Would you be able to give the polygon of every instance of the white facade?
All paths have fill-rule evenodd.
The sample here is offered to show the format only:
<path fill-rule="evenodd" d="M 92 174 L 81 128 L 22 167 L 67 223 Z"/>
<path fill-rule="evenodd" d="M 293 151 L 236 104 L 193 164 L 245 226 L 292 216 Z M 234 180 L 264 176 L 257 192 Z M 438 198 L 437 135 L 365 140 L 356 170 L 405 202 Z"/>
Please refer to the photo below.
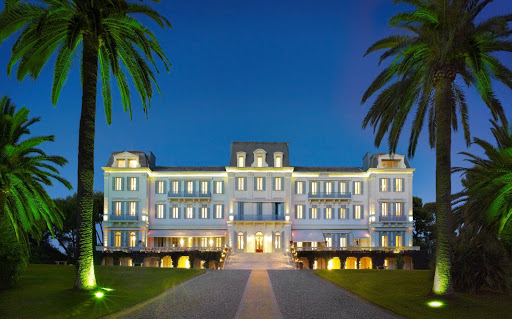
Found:
<path fill-rule="evenodd" d="M 289 160 L 288 143 L 257 143 L 235 142 L 231 144 L 231 159 L 228 167 L 164 167 L 155 165 L 156 160 L 152 153 L 132 152 L 117 152 L 112 154 L 104 171 L 104 246 L 101 250 L 146 251 L 201 250 L 221 250 L 226 244 L 235 251 L 256 252 L 289 251 L 291 240 L 298 250 L 381 250 L 412 249 L 412 184 L 413 170 L 403 155 L 377 154 L 363 157 L 363 167 L 292 167 Z"/>

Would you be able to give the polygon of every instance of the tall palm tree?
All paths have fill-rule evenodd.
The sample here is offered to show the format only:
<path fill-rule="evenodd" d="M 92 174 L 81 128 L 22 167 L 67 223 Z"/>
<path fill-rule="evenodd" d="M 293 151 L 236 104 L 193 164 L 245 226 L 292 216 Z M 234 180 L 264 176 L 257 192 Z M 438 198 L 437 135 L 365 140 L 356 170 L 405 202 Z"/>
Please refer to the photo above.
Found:
<path fill-rule="evenodd" d="M 30 126 L 38 122 L 39 118 L 29 118 L 29 111 L 24 107 L 16 111 L 15 105 L 10 102 L 12 101 L 5 96 L 0 99 L 0 232 L 2 239 L 0 250 L 1 261 L 0 270 L 0 287 L 14 285 L 19 274 L 26 265 L 26 256 L 28 256 L 28 235 L 40 239 L 44 229 L 52 230 L 53 225 L 62 227 L 62 216 L 54 202 L 48 195 L 43 186 L 53 186 L 53 179 L 71 189 L 70 183 L 58 175 L 58 169 L 54 166 L 63 166 L 68 162 L 62 157 L 48 155 L 38 148 L 43 142 L 54 142 L 54 136 L 40 136 L 27 138 L 30 133 Z M 12 265 L 3 265 L 6 259 L 11 261 Z"/>
<path fill-rule="evenodd" d="M 409 141 L 408 156 L 413 157 L 427 113 L 430 147 L 436 149 L 436 199 L 437 247 L 435 276 L 432 292 L 439 295 L 452 293 L 450 274 L 451 259 L 450 237 L 451 151 L 451 133 L 457 130 L 459 114 L 467 146 L 470 142 L 470 133 L 468 123 L 468 106 L 460 84 L 475 87 L 495 119 L 504 117 L 504 111 L 493 90 L 492 79 L 500 81 L 512 89 L 512 72 L 492 54 L 499 51 L 512 51 L 512 44 L 509 40 L 510 29 L 507 23 L 512 20 L 512 15 L 495 16 L 479 23 L 474 22 L 491 0 L 395 0 L 395 2 L 405 2 L 412 7 L 410 11 L 398 13 L 389 20 L 390 26 L 405 31 L 377 41 L 368 49 L 365 55 L 378 50 L 385 50 L 380 57 L 380 62 L 392 57 L 392 62 L 376 77 L 362 97 L 363 104 L 378 91 L 380 91 L 363 122 L 363 128 L 371 125 L 376 133 L 375 143 L 378 147 L 387 132 L 390 152 L 394 152 L 408 116 L 415 109 Z"/>
<path fill-rule="evenodd" d="M 141 99 L 146 117 L 153 93 L 153 84 L 159 90 L 153 73 L 148 64 L 152 64 L 158 73 L 154 56 L 162 61 L 168 72 L 170 64 L 153 33 L 134 17 L 140 14 L 152 20 L 162 27 L 171 27 L 170 22 L 150 7 L 138 1 L 114 0 L 39 0 L 36 4 L 14 0 L 7 4 L 0 16 L 0 42 L 19 30 L 22 30 L 12 48 L 12 55 L 8 65 L 8 74 L 17 63 L 16 77 L 21 81 L 27 74 L 36 79 L 42 68 L 53 54 L 57 53 L 51 97 L 52 103 L 56 104 L 63 85 L 76 56 L 80 56 L 82 85 L 82 105 L 79 132 L 77 197 L 78 201 L 77 224 L 78 231 L 77 242 L 77 260 L 75 288 L 89 290 L 96 287 L 93 263 L 93 196 L 95 121 L 98 72 L 100 72 L 105 114 L 107 123 L 111 124 L 112 104 L 110 81 L 113 74 L 119 88 L 124 109 L 131 115 L 131 99 L 125 72 L 128 72 Z"/>

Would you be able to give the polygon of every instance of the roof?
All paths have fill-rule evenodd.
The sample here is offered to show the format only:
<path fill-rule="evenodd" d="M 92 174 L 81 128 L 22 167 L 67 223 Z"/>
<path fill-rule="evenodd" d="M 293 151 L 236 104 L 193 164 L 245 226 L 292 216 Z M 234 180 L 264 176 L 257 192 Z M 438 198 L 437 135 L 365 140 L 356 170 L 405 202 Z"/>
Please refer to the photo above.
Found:
<path fill-rule="evenodd" d="M 114 156 L 119 154 L 122 153 L 126 153 L 124 152 L 130 153 L 136 155 L 138 155 L 139 159 L 139 163 L 141 167 L 149 167 L 149 161 L 147 156 L 144 152 L 138 151 L 119 151 L 117 152 L 112 152 L 110 156 L 106 166 L 108 167 L 112 167 L 114 159 Z"/>
<path fill-rule="evenodd" d="M 154 170 L 155 171 L 187 171 L 191 172 L 202 171 L 211 171 L 216 172 L 221 171 L 225 171 L 225 167 L 223 166 L 179 166 L 175 167 L 167 166 L 156 166 Z"/>
<path fill-rule="evenodd" d="M 363 172 L 362 168 L 360 167 L 305 167 L 297 166 L 295 167 L 294 168 L 294 172 Z"/>
<path fill-rule="evenodd" d="M 290 167 L 289 154 L 288 142 L 231 142 L 231 151 L 230 162 L 229 166 L 233 167 L 237 167 L 237 161 L 236 154 L 239 152 L 246 152 L 246 166 L 250 166 L 254 161 L 254 151 L 258 149 L 263 149 L 267 154 L 266 158 L 266 162 L 269 167 L 274 167 L 274 158 L 273 153 L 278 152 L 283 152 L 282 165 L 284 167 Z"/>

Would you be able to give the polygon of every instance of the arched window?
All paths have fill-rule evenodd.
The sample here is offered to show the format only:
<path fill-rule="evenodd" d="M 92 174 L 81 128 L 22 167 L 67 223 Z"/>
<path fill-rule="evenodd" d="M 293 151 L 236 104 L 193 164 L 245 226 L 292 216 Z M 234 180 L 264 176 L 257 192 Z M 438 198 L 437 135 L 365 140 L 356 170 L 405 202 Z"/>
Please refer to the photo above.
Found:
<path fill-rule="evenodd" d="M 237 247 L 238 249 L 242 249 L 243 251 L 244 247 L 244 236 L 243 232 L 239 232 L 238 235 L 238 242 L 237 240 L 238 245 Z"/>
<path fill-rule="evenodd" d="M 280 232 L 276 232 L 275 235 L 275 249 L 281 249 L 281 236 Z"/>
<path fill-rule="evenodd" d="M 133 231 L 131 232 L 130 233 L 130 247 L 135 247 L 136 245 L 136 235 L 134 231 Z"/>
<path fill-rule="evenodd" d="M 120 247 L 121 245 L 121 233 L 118 231 L 116 231 L 115 234 L 115 247 Z"/>

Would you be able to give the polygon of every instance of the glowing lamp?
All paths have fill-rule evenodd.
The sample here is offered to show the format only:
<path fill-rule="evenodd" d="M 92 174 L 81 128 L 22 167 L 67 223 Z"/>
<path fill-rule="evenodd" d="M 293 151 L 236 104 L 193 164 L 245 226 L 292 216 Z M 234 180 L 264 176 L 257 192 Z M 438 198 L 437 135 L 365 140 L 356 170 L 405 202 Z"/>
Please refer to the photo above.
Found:
<path fill-rule="evenodd" d="M 100 291 L 98 291 L 94 294 L 96 298 L 100 298 L 104 297 L 104 293 Z"/>
<path fill-rule="evenodd" d="M 445 305 L 444 302 L 437 300 L 432 300 L 434 301 L 430 301 L 426 304 L 430 307 L 433 308 L 439 308 L 444 306 Z"/>

